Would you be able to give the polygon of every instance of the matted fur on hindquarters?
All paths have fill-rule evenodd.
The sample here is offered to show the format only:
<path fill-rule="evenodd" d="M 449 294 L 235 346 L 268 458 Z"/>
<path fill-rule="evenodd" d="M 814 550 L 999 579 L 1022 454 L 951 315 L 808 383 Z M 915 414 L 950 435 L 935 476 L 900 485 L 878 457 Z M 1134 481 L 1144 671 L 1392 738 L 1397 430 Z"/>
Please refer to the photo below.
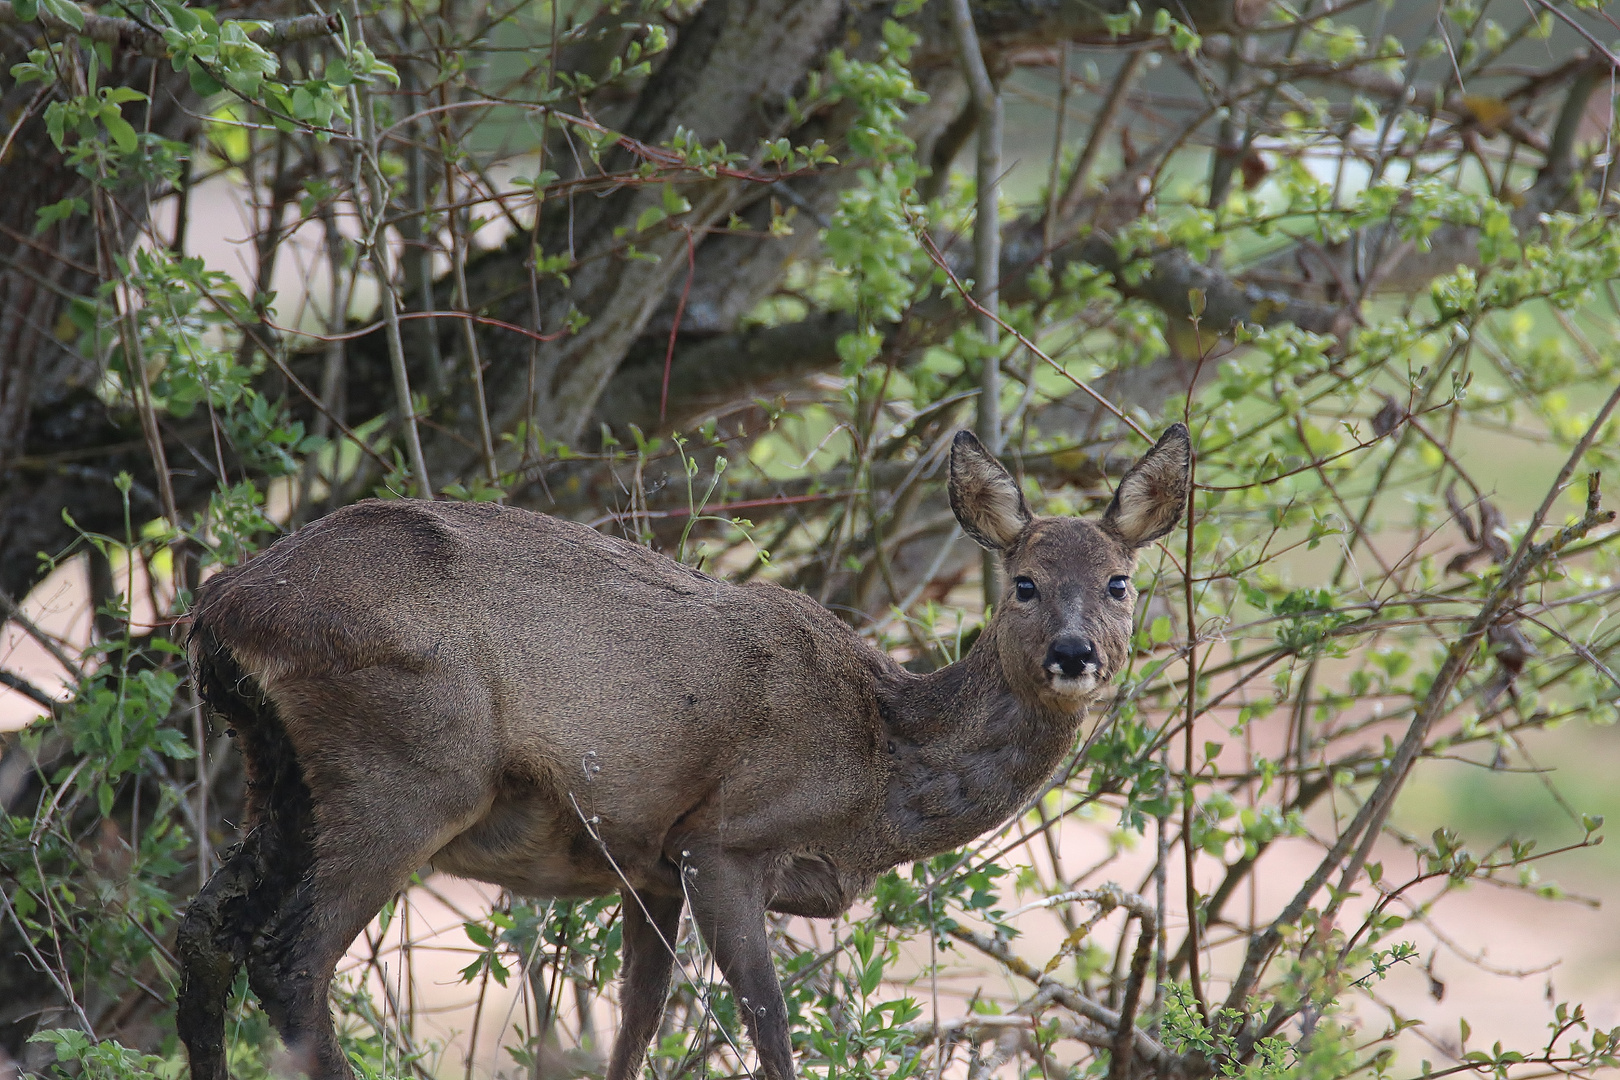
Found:
<path fill-rule="evenodd" d="M 266 927 L 274 925 L 312 866 L 312 799 L 277 708 L 206 627 L 194 626 L 190 640 L 193 671 L 199 693 L 212 714 L 234 733 L 248 769 L 247 816 L 243 841 L 225 854 L 223 864 L 188 906 L 176 938 L 182 976 L 177 1013 L 178 1031 L 193 1051 L 194 1080 L 225 1080 L 224 1009 L 237 972 L 249 958 Z"/>

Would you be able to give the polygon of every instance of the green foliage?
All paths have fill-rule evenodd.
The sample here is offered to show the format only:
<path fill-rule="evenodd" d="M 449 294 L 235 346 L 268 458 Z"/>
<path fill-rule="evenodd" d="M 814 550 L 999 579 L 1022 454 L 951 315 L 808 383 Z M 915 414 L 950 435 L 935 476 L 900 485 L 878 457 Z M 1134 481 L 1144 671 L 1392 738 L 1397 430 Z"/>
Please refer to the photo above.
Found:
<path fill-rule="evenodd" d="M 846 135 L 853 150 L 872 164 L 858 171 L 858 183 L 842 195 L 824 239 L 829 260 L 849 278 L 833 305 L 857 311 L 864 327 L 838 343 L 846 374 L 854 374 L 876 357 L 881 339 L 876 324 L 897 322 L 918 291 L 917 280 L 928 275 L 928 262 L 915 234 L 914 216 L 919 208 L 915 187 L 919 177 L 913 142 L 902 129 L 906 108 L 928 100 L 913 84 L 905 63 L 917 36 L 893 20 L 884 22 L 884 41 L 874 62 L 853 60 L 837 49 L 829 55 L 828 101 L 847 101 L 857 110 Z"/>
<path fill-rule="evenodd" d="M 815 1024 L 807 1039 L 810 1056 L 806 1070 L 810 1075 L 857 1080 L 904 1080 L 920 1071 L 921 1058 L 907 1052 L 914 1038 L 907 1026 L 923 1012 L 920 1005 L 908 997 L 888 998 L 879 991 L 890 969 L 900 957 L 898 942 L 879 938 L 876 928 L 857 926 L 851 930 L 847 966 L 841 976 L 843 994 L 836 995 L 842 1016 L 828 1008 L 834 1001 L 821 1002 L 812 1019 Z"/>
<path fill-rule="evenodd" d="M 1007 868 L 991 863 L 974 864 L 970 856 L 961 852 L 950 852 L 910 865 L 908 873 L 892 870 L 879 877 L 873 892 L 873 913 L 878 924 L 890 926 L 907 933 L 926 932 L 942 940 L 959 924 L 952 911 L 1005 928 L 998 905 L 1002 902 L 1001 888 L 996 882 L 1008 874 Z"/>
<path fill-rule="evenodd" d="M 163 1057 L 138 1052 L 111 1040 L 94 1043 L 82 1032 L 74 1029 L 58 1029 L 37 1033 L 30 1041 L 49 1044 L 55 1052 L 57 1064 L 52 1071 L 54 1076 L 67 1080 L 77 1077 L 93 1080 L 179 1080 L 185 1069 L 179 1057 Z"/>

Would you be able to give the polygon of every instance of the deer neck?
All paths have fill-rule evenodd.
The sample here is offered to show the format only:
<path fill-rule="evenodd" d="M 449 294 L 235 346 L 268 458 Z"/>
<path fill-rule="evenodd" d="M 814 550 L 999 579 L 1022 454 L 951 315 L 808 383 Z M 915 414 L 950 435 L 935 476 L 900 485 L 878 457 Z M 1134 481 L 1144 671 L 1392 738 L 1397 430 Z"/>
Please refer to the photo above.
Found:
<path fill-rule="evenodd" d="M 900 673 L 880 693 L 893 761 L 885 814 L 891 835 L 909 860 L 921 858 L 957 847 L 1007 819 L 1045 782 L 1071 744 L 1084 711 L 1057 712 L 1016 691 L 1004 672 L 995 623 L 990 624 L 964 659 L 924 676 Z"/>

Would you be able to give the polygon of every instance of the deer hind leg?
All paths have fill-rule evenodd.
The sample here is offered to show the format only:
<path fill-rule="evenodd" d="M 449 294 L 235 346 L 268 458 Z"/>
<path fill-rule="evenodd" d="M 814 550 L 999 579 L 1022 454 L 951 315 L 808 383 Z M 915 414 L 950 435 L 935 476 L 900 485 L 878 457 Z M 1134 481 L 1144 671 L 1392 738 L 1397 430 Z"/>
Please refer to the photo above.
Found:
<path fill-rule="evenodd" d="M 392 829 L 369 858 L 351 859 L 343 869 L 323 867 L 318 853 L 310 875 L 258 934 L 246 959 L 250 984 L 286 1045 L 290 1058 L 288 1072 L 323 1080 L 350 1080 L 352 1071 L 338 1041 L 328 1005 L 328 995 L 336 967 L 350 944 L 388 900 L 398 892 L 421 861 L 396 855 L 403 848 Z"/>
<path fill-rule="evenodd" d="M 193 1080 L 227 1080 L 224 1035 L 225 1008 L 230 988 L 262 924 L 272 917 L 281 899 L 265 881 L 266 848 L 274 843 L 274 834 L 262 827 L 251 830 L 191 902 L 178 931 L 177 948 L 183 971 L 177 1011 L 177 1029 L 188 1050 Z"/>
<path fill-rule="evenodd" d="M 637 1080 L 647 1048 L 659 1028 L 668 998 L 683 901 L 680 896 L 670 897 L 624 890 L 624 918 L 623 937 L 625 963 L 622 977 L 620 1029 L 614 1044 L 606 1080 Z"/>
<path fill-rule="evenodd" d="M 225 855 L 223 863 L 188 906 L 176 939 L 182 974 L 176 1024 L 189 1053 L 193 1080 L 228 1080 L 224 1035 L 224 1011 L 231 985 L 264 925 L 272 921 L 308 865 L 309 794 L 279 713 L 250 676 L 243 672 L 233 655 L 208 632 L 202 630 L 195 671 L 197 685 L 215 717 L 231 725 L 248 766 L 248 823 L 242 842 Z"/>
<path fill-rule="evenodd" d="M 759 1056 L 767 1080 L 794 1080 L 794 1065 L 784 997 L 772 961 L 765 919 L 767 897 L 763 869 L 758 859 L 694 845 L 683 853 L 682 866 L 687 896 L 696 924 L 732 991 Z"/>
<path fill-rule="evenodd" d="M 309 866 L 253 941 L 247 960 L 250 983 L 290 1051 L 292 1070 L 319 1080 L 351 1080 L 352 1072 L 337 1038 L 328 1003 L 330 984 L 341 956 L 374 916 L 445 843 L 472 824 L 488 807 L 493 766 L 477 733 L 457 730 L 469 726 L 489 732 L 490 714 L 471 689 L 444 677 L 381 669 L 368 669 L 311 686 L 287 687 L 282 703 L 313 801 Z"/>

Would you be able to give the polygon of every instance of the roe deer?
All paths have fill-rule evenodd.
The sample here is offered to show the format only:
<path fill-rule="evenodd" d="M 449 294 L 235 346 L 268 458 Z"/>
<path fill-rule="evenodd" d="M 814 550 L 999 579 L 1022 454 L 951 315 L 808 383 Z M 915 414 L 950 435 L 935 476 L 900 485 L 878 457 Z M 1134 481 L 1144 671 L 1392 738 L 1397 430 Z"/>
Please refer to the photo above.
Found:
<path fill-rule="evenodd" d="M 956 435 L 950 462 L 950 503 L 964 531 L 1004 560 L 1006 592 L 966 658 L 927 675 L 913 675 L 806 596 L 769 584 L 734 586 L 579 524 L 491 504 L 371 500 L 336 511 L 201 586 L 189 638 L 196 682 L 213 710 L 238 733 L 250 780 L 246 837 L 190 905 L 178 936 L 183 975 L 178 1021 L 196 1080 L 226 1080 L 222 1010 L 236 971 L 245 961 L 251 986 L 301 1068 L 318 1080 L 350 1080 L 326 1001 L 336 962 L 377 911 L 424 865 L 537 897 L 624 896 L 622 1019 L 606 1078 L 635 1080 L 664 1009 L 684 904 L 734 992 L 768 1080 L 791 1080 L 794 1070 L 785 1005 L 769 952 L 766 911 L 827 918 L 843 913 L 883 870 L 959 846 L 1015 814 L 1071 748 L 1085 708 L 1128 656 L 1137 550 L 1177 525 L 1187 496 L 1191 442 L 1179 423 L 1125 474 L 1100 523 L 1033 516 L 1014 478 L 966 431 Z"/>

